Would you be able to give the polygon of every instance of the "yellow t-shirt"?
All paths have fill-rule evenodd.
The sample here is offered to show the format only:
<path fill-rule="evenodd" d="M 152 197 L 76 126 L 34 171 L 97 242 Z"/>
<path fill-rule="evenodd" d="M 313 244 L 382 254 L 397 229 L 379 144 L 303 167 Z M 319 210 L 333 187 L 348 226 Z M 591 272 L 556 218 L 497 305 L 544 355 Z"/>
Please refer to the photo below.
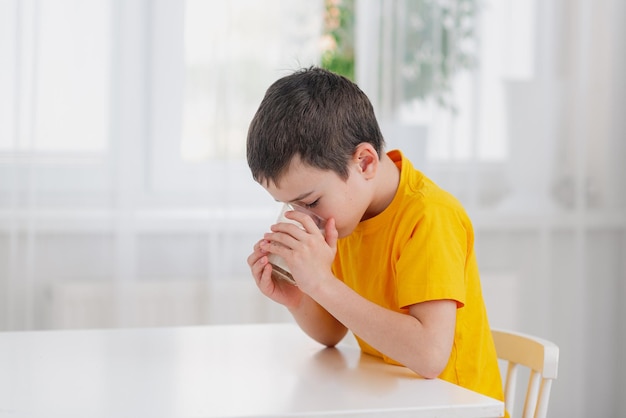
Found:
<path fill-rule="evenodd" d="M 338 240 L 338 252 L 332 268 L 337 277 L 365 298 L 391 310 L 408 314 L 408 306 L 425 301 L 447 299 L 455 300 L 458 306 L 454 342 L 449 360 L 440 378 L 497 399 L 503 400 L 501 380 L 495 348 L 492 338 L 482 294 L 478 269 L 474 249 L 474 235 L 471 222 L 461 204 L 451 195 L 440 188 L 416 169 L 399 151 L 391 151 L 388 155 L 400 169 L 400 180 L 397 192 L 390 205 L 376 217 L 361 222 L 350 236 Z M 395 364 L 399 364 L 377 351 L 357 336 L 362 351 L 381 357 L 386 361 Z"/>

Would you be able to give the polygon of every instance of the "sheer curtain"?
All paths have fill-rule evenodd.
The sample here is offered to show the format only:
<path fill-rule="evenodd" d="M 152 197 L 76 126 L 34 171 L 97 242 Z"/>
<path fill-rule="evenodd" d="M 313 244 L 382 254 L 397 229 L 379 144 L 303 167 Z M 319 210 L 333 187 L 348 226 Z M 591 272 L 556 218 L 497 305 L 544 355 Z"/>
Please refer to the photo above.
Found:
<path fill-rule="evenodd" d="M 394 145 L 413 147 L 428 157 L 417 161 L 424 171 L 462 200 L 473 217 L 484 291 L 493 326 L 511 327 L 553 340 L 561 347 L 560 371 L 550 406 L 550 416 L 624 416 L 623 367 L 618 359 L 626 347 L 623 300 L 626 295 L 626 172 L 623 160 L 626 155 L 625 89 L 626 49 L 624 22 L 626 6 L 619 0 L 587 1 L 492 0 L 481 2 L 423 1 L 432 17 L 429 35 L 440 64 L 445 51 L 439 50 L 447 22 L 470 4 L 479 5 L 480 12 L 466 17 L 477 38 L 474 68 L 454 67 L 451 96 L 456 108 L 414 102 L 406 94 L 412 66 L 407 49 L 425 47 L 408 41 L 407 28 L 424 28 L 411 9 L 412 2 L 361 0 L 358 9 L 357 79 L 375 101 Z"/>
<path fill-rule="evenodd" d="M 0 330 L 181 325 L 222 322 L 289 320 L 284 311 L 261 296 L 250 279 L 245 260 L 255 242 L 275 218 L 279 206 L 252 180 L 245 162 L 245 137 L 248 124 L 269 84 L 292 69 L 318 63 L 323 2 L 257 1 L 239 0 L 228 2 L 182 1 L 68 0 L 9 0 L 0 2 L 0 222 Z"/>
<path fill-rule="evenodd" d="M 284 311 L 259 295 L 250 280 L 245 260 L 253 243 L 274 219 L 278 207 L 250 177 L 242 153 L 247 125 L 268 84 L 292 69 L 317 63 L 324 2 L 282 0 L 213 2 L 93 0 L 9 0 L 0 2 L 0 178 L 0 330 L 179 325 L 290 320 Z M 561 346 L 561 366 L 550 408 L 552 416 L 625 416 L 621 378 L 626 372 L 617 357 L 626 350 L 626 312 L 621 301 L 626 295 L 626 169 L 622 161 L 626 153 L 626 81 L 626 7 L 621 0 L 510 0 L 464 1 L 356 0 L 356 80 L 373 100 L 390 147 L 401 147 L 423 171 L 461 199 L 474 220 L 484 290 L 493 326 L 511 327 L 552 339 Z M 442 25 L 462 48 L 453 53 L 443 85 L 439 66 L 431 68 L 440 96 L 415 83 L 416 57 L 435 59 L 443 53 Z M 473 33 L 466 39 L 455 29 L 462 27 Z"/>

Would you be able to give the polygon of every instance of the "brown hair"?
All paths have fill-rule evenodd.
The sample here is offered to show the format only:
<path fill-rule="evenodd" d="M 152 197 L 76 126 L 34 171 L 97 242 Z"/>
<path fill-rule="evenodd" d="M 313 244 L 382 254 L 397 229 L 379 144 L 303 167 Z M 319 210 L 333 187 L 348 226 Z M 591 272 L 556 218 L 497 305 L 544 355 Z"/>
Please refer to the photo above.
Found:
<path fill-rule="evenodd" d="M 378 125 L 373 108 L 368 98 L 356 84 L 342 76 L 317 67 L 311 67 L 299 70 L 274 82 L 267 91 L 249 127 L 247 139 L 247 160 L 254 179 L 258 182 L 277 184 L 294 157 L 298 155 L 303 163 L 316 168 L 335 171 L 344 181 L 348 176 L 348 162 L 357 146 L 364 141 L 372 144 L 380 156 L 384 146 L 384 140 Z"/>

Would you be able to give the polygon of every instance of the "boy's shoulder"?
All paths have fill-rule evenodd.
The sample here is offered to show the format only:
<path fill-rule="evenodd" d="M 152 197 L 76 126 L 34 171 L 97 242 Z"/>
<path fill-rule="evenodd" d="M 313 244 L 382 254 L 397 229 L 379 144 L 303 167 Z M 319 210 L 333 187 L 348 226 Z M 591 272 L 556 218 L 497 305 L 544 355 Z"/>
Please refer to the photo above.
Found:
<path fill-rule="evenodd" d="M 401 177 L 399 187 L 399 191 L 404 196 L 407 201 L 405 203 L 420 211 L 427 212 L 436 212 L 440 210 L 448 210 L 465 214 L 465 210 L 461 202 L 452 194 L 443 188 L 421 171 L 415 168 L 409 160 L 402 156 L 400 168 L 401 172 Z"/>

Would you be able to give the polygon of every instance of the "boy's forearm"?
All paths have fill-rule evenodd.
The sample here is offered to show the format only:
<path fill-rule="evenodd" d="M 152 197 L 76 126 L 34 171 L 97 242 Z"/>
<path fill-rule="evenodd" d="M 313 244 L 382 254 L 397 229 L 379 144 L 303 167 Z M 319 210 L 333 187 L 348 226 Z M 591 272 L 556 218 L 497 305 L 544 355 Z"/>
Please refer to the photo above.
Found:
<path fill-rule="evenodd" d="M 308 295 L 304 294 L 298 307 L 288 309 L 300 327 L 313 339 L 329 347 L 334 346 L 341 341 L 347 332 L 347 328 L 330 314 Z"/>
<path fill-rule="evenodd" d="M 413 316 L 389 310 L 363 298 L 343 283 L 337 280 L 326 283 L 313 291 L 312 295 L 318 303 L 350 329 L 354 333 L 380 352 L 406 366 L 422 376 L 429 378 L 437 377 L 443 370 L 448 360 L 451 348 L 445 343 L 446 339 L 436 334 L 442 330 L 426 327 L 423 323 Z M 455 323 L 451 323 L 452 333 Z"/>

